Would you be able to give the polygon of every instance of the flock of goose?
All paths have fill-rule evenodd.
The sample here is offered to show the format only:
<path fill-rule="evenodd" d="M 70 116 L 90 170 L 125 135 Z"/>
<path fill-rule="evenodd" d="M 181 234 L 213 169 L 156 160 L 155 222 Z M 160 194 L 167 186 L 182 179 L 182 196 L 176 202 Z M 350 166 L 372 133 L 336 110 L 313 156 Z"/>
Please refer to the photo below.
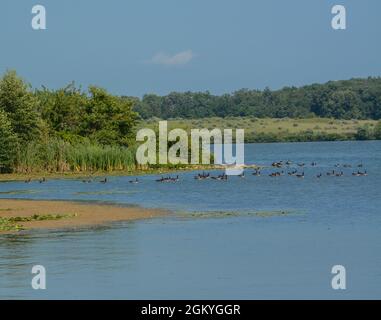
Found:
<path fill-rule="evenodd" d="M 307 166 L 306 163 L 296 163 L 297 167 L 304 169 L 300 172 L 297 168 L 290 168 L 294 164 L 289 160 L 285 161 L 273 162 L 271 165 L 272 168 L 282 169 L 284 170 L 267 173 L 269 177 L 273 178 L 286 175 L 290 176 L 294 176 L 301 179 L 305 178 L 304 168 Z M 315 177 L 319 179 L 325 176 L 341 177 L 345 175 L 344 171 L 336 168 L 353 168 L 353 166 L 349 164 L 336 164 L 334 169 L 324 173 L 320 172 Z M 229 176 L 224 173 L 214 176 L 207 172 L 202 172 L 193 177 L 196 180 L 207 180 L 207 179 L 223 181 L 227 181 Z M 165 183 L 174 183 L 180 181 L 179 176 L 173 177 L 169 175 L 155 180 L 156 182 Z M 359 169 L 364 167 L 362 163 L 355 166 L 356 170 L 350 175 L 359 177 L 368 175 L 367 170 L 361 171 Z M 263 169 L 257 168 L 251 174 L 254 176 L 261 176 Z M 108 178 L 106 177 L 96 182 L 104 184 L 108 183 Z M 139 184 L 140 180 L 137 178 L 130 180 L 129 183 L 134 184 Z M 92 178 L 82 180 L 83 183 L 88 183 L 95 182 Z M 40 183 L 44 183 L 48 180 L 44 177 L 37 180 Z M 244 171 L 236 177 L 245 178 L 245 173 Z M 309 165 L 312 167 L 317 167 L 317 162 L 313 162 Z M 31 177 L 24 182 L 28 183 L 32 182 Z"/>
<path fill-rule="evenodd" d="M 303 172 L 299 172 L 297 168 L 287 172 L 287 175 L 292 176 L 299 178 L 304 178 L 305 176 L 304 167 L 306 167 L 306 163 L 297 163 L 296 166 L 303 168 Z M 286 167 L 289 169 L 292 163 L 289 159 L 285 162 L 281 161 L 277 162 L 273 162 L 271 166 L 277 168 L 282 168 Z M 345 175 L 343 170 L 338 171 L 334 169 L 333 170 L 326 172 L 325 175 L 328 176 L 341 177 Z M 366 176 L 368 175 L 367 171 L 360 171 L 360 168 L 364 168 L 362 163 L 356 166 L 358 171 L 352 172 L 352 176 Z M 280 171 L 273 172 L 268 175 L 271 177 L 277 177 L 282 176 L 286 174 L 284 170 Z M 352 165 L 348 164 L 336 164 L 334 168 L 352 168 Z M 253 175 L 260 176 L 261 174 L 260 169 L 255 169 Z M 319 172 L 316 176 L 318 179 L 323 177 L 323 173 Z M 312 167 L 317 167 L 317 162 L 313 162 L 309 165 Z"/>
<path fill-rule="evenodd" d="M 301 179 L 304 179 L 306 175 L 305 174 L 304 169 L 307 165 L 306 163 L 296 163 L 297 167 L 304 168 L 299 171 L 297 168 L 290 169 L 293 164 L 290 160 L 284 161 L 274 162 L 271 164 L 271 168 L 284 169 L 267 173 L 269 177 L 273 178 L 282 176 L 286 175 L 290 176 L 294 176 Z M 211 179 L 216 180 L 227 181 L 229 177 L 225 174 L 213 176 L 209 173 L 204 172 L 198 174 L 193 178 L 196 180 L 204 180 Z M 319 172 L 316 176 L 319 180 L 323 175 L 337 177 L 341 177 L 345 175 L 343 170 L 334 169 L 325 173 Z M 351 173 L 352 176 L 367 176 L 368 174 L 366 170 L 360 172 L 360 168 L 363 168 L 363 163 L 356 166 L 357 170 Z M 251 174 L 254 176 L 261 176 L 264 169 L 255 169 Z M 352 168 L 352 165 L 348 164 L 336 164 L 334 168 Z M 316 167 L 319 165 L 315 161 L 310 164 L 311 167 Z M 243 172 L 237 177 L 241 178 L 245 178 L 245 172 Z"/>

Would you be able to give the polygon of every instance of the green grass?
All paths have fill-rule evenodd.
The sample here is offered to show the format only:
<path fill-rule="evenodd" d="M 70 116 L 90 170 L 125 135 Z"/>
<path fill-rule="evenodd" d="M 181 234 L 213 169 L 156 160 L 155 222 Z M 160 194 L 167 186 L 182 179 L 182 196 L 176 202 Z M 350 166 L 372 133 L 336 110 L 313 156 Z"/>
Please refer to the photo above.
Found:
<path fill-rule="evenodd" d="M 374 127 L 378 121 L 372 120 L 341 120 L 322 118 L 294 119 L 287 118 L 277 119 L 270 118 L 234 117 L 222 118 L 212 117 L 214 118 L 196 119 L 184 119 L 168 120 L 168 129 L 179 128 L 185 129 L 188 133 L 192 129 L 200 129 L 205 128 L 209 129 L 220 128 L 221 130 L 229 128 L 234 129 L 245 129 L 245 136 L 246 142 L 262 142 L 285 141 L 300 141 L 323 140 L 346 140 L 353 139 L 358 129 L 365 126 Z M 138 125 L 139 128 L 146 128 L 157 129 L 159 119 L 142 121 Z"/>
<path fill-rule="evenodd" d="M 55 220 L 59 220 L 67 218 L 75 217 L 77 215 L 75 214 L 59 214 L 53 215 L 55 214 L 42 215 L 34 214 L 33 216 L 27 217 L 0 217 L 0 231 L 17 231 L 24 230 L 24 228 L 20 225 L 17 223 L 27 222 L 38 221 Z"/>

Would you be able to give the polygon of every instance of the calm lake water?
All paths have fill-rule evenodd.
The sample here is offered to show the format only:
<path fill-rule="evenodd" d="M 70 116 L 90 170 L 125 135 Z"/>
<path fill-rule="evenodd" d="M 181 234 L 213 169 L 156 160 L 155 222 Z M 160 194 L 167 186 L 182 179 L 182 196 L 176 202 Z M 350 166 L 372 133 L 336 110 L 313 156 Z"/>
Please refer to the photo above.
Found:
<path fill-rule="evenodd" d="M 108 184 L 93 183 L 87 184 L 74 180 L 51 180 L 44 184 L 16 182 L 0 183 L 0 198 L 57 199 L 101 201 L 155 208 L 165 208 L 173 210 L 175 214 L 166 218 L 114 224 L 95 228 L 70 231 L 36 231 L 15 235 L 0 235 L 0 298 L 65 299 L 87 298 L 122 299 L 251 299 L 273 298 L 362 299 L 381 299 L 381 141 L 365 142 L 288 143 L 284 144 L 250 144 L 245 146 L 245 162 L 268 165 L 275 161 L 291 159 L 294 163 L 304 162 L 305 178 L 301 179 L 287 175 L 271 179 L 268 175 L 273 169 L 263 170 L 260 177 L 251 175 L 252 170 L 247 170 L 245 179 L 231 177 L 227 183 L 213 180 L 197 181 L 193 179 L 194 172 L 181 173 L 179 183 L 156 183 L 157 176 L 138 177 L 142 183 L 135 185 L 128 183 L 131 177 L 111 177 Z M 32 278 L 31 267 L 38 264 L 44 265 L 47 271 L 47 290 L 32 290 L 30 283 Z M 347 276 L 347 290 L 334 291 L 331 286 L 331 270 L 334 265 L 345 265 Z M 359 170 L 367 170 L 369 176 L 355 177 L 351 174 L 361 162 L 365 166 Z M 262 217 L 254 213 L 284 211 L 288 214 Z M 343 177 L 328 177 L 325 173 L 334 169 L 345 173 Z M 357 166 L 352 168 L 334 168 L 337 163 Z M 239 216 L 223 216 L 218 212 L 234 212 Z M 323 176 L 317 180 L 316 175 L 321 172 Z M 316 167 L 309 165 L 314 161 L 318 163 Z"/>

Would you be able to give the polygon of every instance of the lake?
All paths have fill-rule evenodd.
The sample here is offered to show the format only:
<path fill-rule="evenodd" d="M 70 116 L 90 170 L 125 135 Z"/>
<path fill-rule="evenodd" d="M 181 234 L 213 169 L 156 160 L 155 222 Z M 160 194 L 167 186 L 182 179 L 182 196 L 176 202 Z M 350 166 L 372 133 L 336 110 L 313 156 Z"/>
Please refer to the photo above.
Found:
<path fill-rule="evenodd" d="M 261 176 L 252 176 L 253 170 L 246 170 L 246 178 L 230 177 L 227 182 L 212 180 L 196 181 L 193 177 L 197 172 L 179 172 L 179 183 L 159 183 L 154 180 L 161 176 L 139 176 L 140 183 L 135 185 L 128 182 L 136 177 L 110 177 L 107 184 L 93 183 L 85 184 L 78 180 L 49 180 L 46 184 L 17 182 L 0 183 L 0 198 L 44 199 L 98 201 L 172 210 L 174 214 L 164 218 L 113 224 L 84 229 L 32 231 L 20 234 L 0 236 L 0 298 L 63 299 L 308 299 L 381 299 L 381 141 L 337 142 L 250 144 L 245 145 L 245 163 L 269 166 L 271 162 L 290 159 L 293 163 L 290 168 L 262 170 Z M 33 290 L 30 284 L 32 265 L 45 265 L 47 273 L 47 290 Z M 333 265 L 342 265 L 347 269 L 347 290 L 333 290 L 331 285 Z M 304 180 L 287 174 L 294 169 L 305 172 Z M 336 177 L 325 175 L 332 170 L 343 171 L 344 176 Z M 271 178 L 268 173 L 285 170 L 285 176 Z M 351 172 L 367 170 L 368 176 L 356 177 Z M 337 164 L 351 164 L 353 168 L 333 167 Z M 294 164 L 302 162 L 307 164 L 302 168 Z M 324 175 L 319 179 L 315 176 L 320 173 Z"/>

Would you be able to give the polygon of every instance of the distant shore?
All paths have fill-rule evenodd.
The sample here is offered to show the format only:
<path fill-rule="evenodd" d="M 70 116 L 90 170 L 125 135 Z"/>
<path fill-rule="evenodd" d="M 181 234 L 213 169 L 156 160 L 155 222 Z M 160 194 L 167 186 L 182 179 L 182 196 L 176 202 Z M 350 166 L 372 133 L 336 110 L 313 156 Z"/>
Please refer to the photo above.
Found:
<path fill-rule="evenodd" d="M 146 219 L 168 215 L 168 211 L 156 209 L 146 209 L 138 207 L 124 207 L 113 205 L 59 201 L 52 201 L 5 199 L 0 199 L 0 235 L 5 234 L 16 233 L 22 230 L 41 229 L 61 229 L 93 226 L 105 224 L 112 222 Z"/>

